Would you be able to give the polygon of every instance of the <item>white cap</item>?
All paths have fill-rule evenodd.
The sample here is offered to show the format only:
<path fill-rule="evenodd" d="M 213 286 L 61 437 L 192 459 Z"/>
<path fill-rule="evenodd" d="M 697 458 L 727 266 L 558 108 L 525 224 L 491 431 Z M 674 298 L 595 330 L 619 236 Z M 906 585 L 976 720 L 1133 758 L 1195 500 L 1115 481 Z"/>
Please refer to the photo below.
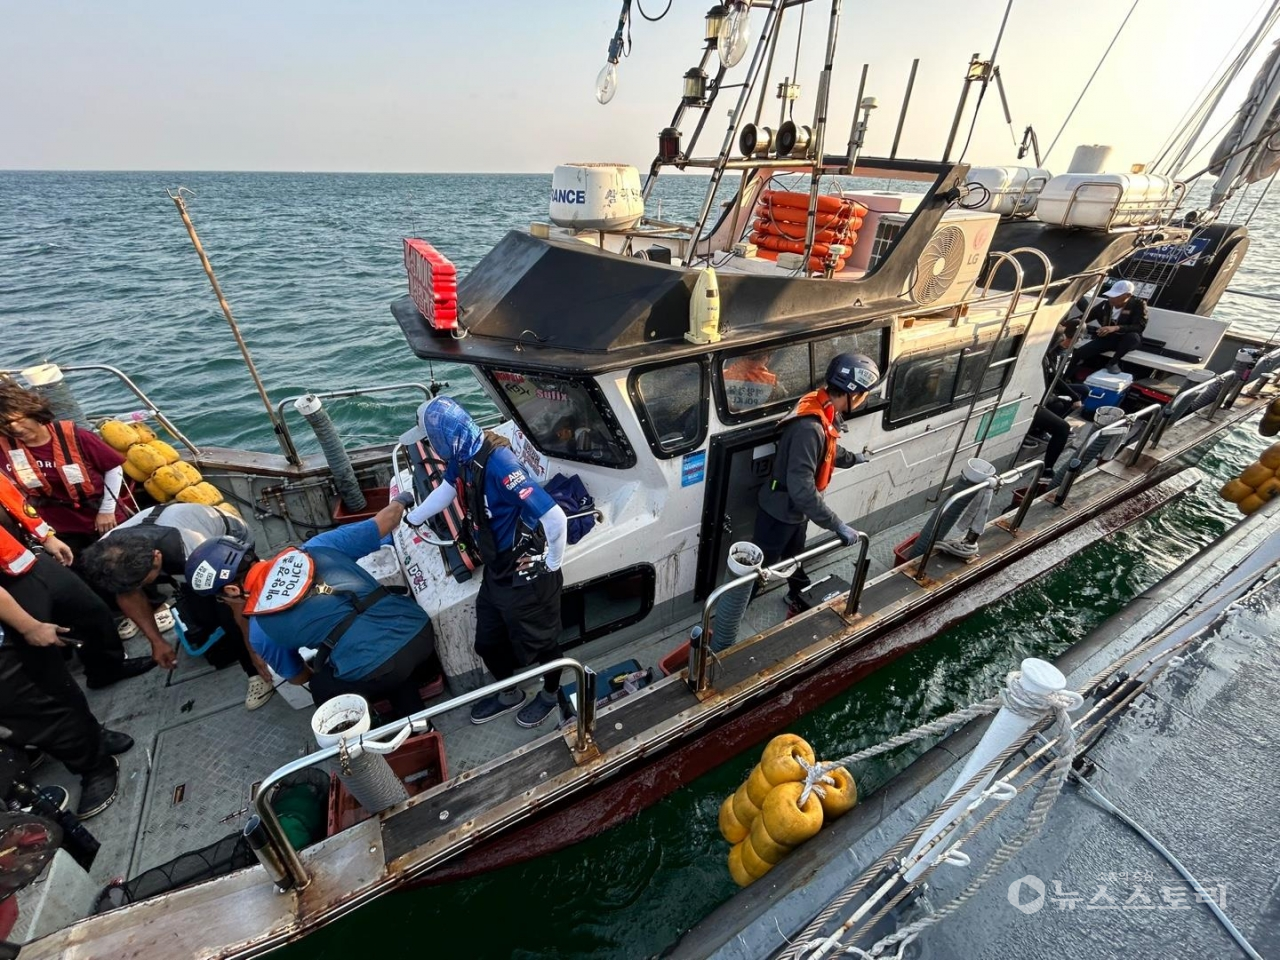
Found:
<path fill-rule="evenodd" d="M 1127 280 L 1119 280 L 1110 286 L 1105 295 L 1110 298 L 1134 294 L 1135 290 L 1134 284 Z"/>

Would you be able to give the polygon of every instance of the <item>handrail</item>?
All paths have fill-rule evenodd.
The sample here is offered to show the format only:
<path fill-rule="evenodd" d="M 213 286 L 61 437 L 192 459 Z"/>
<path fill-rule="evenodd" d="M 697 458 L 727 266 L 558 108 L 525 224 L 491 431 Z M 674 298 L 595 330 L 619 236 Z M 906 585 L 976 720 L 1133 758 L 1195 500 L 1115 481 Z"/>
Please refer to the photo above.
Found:
<path fill-rule="evenodd" d="M 1035 475 L 1028 489 L 1014 524 L 1010 532 L 1015 531 L 1025 517 L 1036 488 L 1043 473 L 1045 465 L 1043 460 L 1035 460 L 1018 465 L 1003 473 L 989 478 L 979 483 L 953 493 L 938 509 L 940 515 L 945 514 L 960 498 L 989 488 L 994 492 L 1015 481 L 1030 470 L 1034 469 Z M 918 563 L 915 579 L 919 582 L 926 580 L 926 568 L 941 531 L 935 526 L 926 542 Z"/>
<path fill-rule="evenodd" d="M 281 439 L 291 452 L 294 462 L 301 462 L 298 452 L 286 419 L 286 407 L 308 396 L 321 400 L 343 398 L 383 392 L 389 392 L 407 388 L 413 388 L 421 391 L 428 400 L 432 397 L 430 386 L 417 382 L 403 382 L 392 384 L 362 387 L 290 396 L 279 401 L 276 407 L 277 417 L 281 432 Z"/>
<path fill-rule="evenodd" d="M 1168 426 L 1180 418 L 1189 404 L 1189 400 L 1215 387 L 1225 391 L 1230 380 L 1239 377 L 1233 370 L 1216 375 L 1210 379 L 1189 389 L 1180 390 L 1168 403 L 1163 406 L 1159 425 L 1155 428 L 1152 438 L 1152 446 L 1158 446 Z"/>
<path fill-rule="evenodd" d="M 105 371 L 117 377 L 125 387 L 146 405 L 148 413 L 197 458 L 201 456 L 201 450 L 177 428 L 158 408 L 144 392 L 124 372 L 113 366 L 104 364 L 84 364 L 69 366 L 58 366 L 63 373 L 99 370 Z M 13 369 L 0 372 L 10 376 L 20 375 L 21 370 Z"/>
<path fill-rule="evenodd" d="M 577 711 L 575 753 L 585 754 L 591 747 L 595 715 L 596 672 L 573 658 L 561 657 L 430 707 L 360 735 L 350 747 L 345 740 L 287 763 L 274 771 L 263 780 L 253 800 L 254 806 L 281 861 L 292 888 L 301 890 L 309 884 L 310 876 L 297 851 L 287 837 L 271 804 L 272 789 L 289 775 L 338 756 L 343 749 L 361 751 L 368 745 L 374 753 L 388 735 L 394 736 L 402 731 L 425 732 L 432 718 L 551 672 L 566 669 L 574 671 L 582 704 Z"/>
<path fill-rule="evenodd" d="M 1083 454 L 1085 449 L 1096 433 L 1107 431 L 1118 432 L 1118 427 L 1125 426 L 1131 431 L 1132 426 L 1145 417 L 1149 417 L 1147 425 L 1139 436 L 1134 452 L 1130 457 L 1127 465 L 1133 467 L 1149 440 L 1156 436 L 1155 432 L 1163 418 L 1156 415 L 1165 411 L 1166 407 L 1158 403 L 1153 403 L 1133 413 L 1125 414 L 1106 426 L 1084 436 L 1078 450 L 1078 454 Z M 1074 456 L 1068 462 L 1066 472 L 1054 498 L 1054 502 L 1058 507 L 1064 504 L 1078 476 L 1087 464 L 1080 456 Z M 1128 442 L 1131 434 L 1127 431 L 1121 447 Z"/>
<path fill-rule="evenodd" d="M 689 667 L 689 684 L 695 692 L 703 692 L 708 689 L 707 665 L 714 611 L 723 595 L 734 589 L 761 579 L 766 583 L 769 579 L 790 577 L 803 561 L 815 558 L 846 546 L 840 539 L 825 542 L 769 567 L 763 567 L 726 582 L 713 590 L 704 603 L 699 635 L 691 643 Z M 869 549 L 869 535 L 858 530 L 859 554 L 846 611 L 852 603 L 856 611 L 856 600 L 860 598 L 866 575 L 865 562 Z"/>

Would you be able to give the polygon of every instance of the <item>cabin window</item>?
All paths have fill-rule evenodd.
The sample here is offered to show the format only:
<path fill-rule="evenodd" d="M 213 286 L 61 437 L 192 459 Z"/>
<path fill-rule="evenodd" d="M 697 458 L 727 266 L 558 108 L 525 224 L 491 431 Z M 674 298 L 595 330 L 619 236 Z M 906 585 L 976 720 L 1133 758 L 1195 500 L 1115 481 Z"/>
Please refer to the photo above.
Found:
<path fill-rule="evenodd" d="M 694 449 L 702 443 L 706 432 L 707 410 L 705 369 L 701 361 L 689 361 L 661 367 L 645 369 L 633 375 L 631 383 L 632 398 L 645 433 L 655 454 L 665 458 Z"/>
<path fill-rule="evenodd" d="M 629 467 L 635 463 L 635 457 L 599 389 L 591 381 L 541 374 L 494 370 L 489 373 L 505 398 L 522 431 L 548 456 L 614 467 Z"/>
<path fill-rule="evenodd" d="M 656 579 L 654 567 L 649 564 L 640 564 L 565 588 L 561 597 L 562 629 L 558 642 L 566 649 L 643 620 L 652 609 Z"/>
<path fill-rule="evenodd" d="M 1021 337 L 1004 339 L 995 344 L 992 364 L 979 385 L 978 380 L 993 349 L 993 341 L 937 353 L 925 354 L 900 360 L 895 366 L 890 387 L 886 425 L 895 426 L 916 421 L 937 412 L 971 402 L 976 389 L 979 399 L 995 394 L 1008 382 L 1014 367 L 1012 363 L 993 365 L 1015 356 Z"/>
<path fill-rule="evenodd" d="M 806 343 L 757 350 L 721 361 L 721 374 L 727 408 L 730 414 L 742 414 L 785 401 L 793 401 L 810 390 L 811 376 L 810 349 Z"/>
<path fill-rule="evenodd" d="M 886 403 L 888 376 L 888 332 L 886 328 L 864 330 L 843 334 L 832 339 L 814 342 L 813 389 L 823 384 L 827 367 L 831 359 L 840 353 L 860 353 L 874 360 L 880 369 L 883 378 L 860 408 L 853 413 L 854 417 L 882 408 Z"/>

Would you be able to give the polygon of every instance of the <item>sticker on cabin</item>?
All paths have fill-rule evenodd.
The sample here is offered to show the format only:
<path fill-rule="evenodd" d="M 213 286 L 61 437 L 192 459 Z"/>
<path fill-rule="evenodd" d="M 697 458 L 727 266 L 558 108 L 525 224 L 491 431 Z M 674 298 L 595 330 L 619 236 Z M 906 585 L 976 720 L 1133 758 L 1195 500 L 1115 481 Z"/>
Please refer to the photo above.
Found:
<path fill-rule="evenodd" d="M 990 411 L 982 415 L 974 434 L 974 442 L 980 442 L 1009 432 L 1015 422 L 1020 403 L 1013 403 L 994 412 Z"/>
<path fill-rule="evenodd" d="M 705 481 L 706 451 L 697 451 L 685 455 L 682 459 L 681 468 L 681 484 L 683 488 Z"/>

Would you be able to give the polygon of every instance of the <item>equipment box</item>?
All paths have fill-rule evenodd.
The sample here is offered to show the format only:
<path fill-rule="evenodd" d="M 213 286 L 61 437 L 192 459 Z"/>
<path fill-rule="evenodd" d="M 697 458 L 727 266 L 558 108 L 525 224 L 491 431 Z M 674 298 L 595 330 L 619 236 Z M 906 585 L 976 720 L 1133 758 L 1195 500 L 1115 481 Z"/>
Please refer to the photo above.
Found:
<path fill-rule="evenodd" d="M 1082 403 L 1083 412 L 1092 412 L 1103 406 L 1119 406 L 1133 381 L 1133 376 L 1127 373 L 1113 374 L 1101 369 L 1088 376 L 1084 382 L 1089 391 Z"/>

